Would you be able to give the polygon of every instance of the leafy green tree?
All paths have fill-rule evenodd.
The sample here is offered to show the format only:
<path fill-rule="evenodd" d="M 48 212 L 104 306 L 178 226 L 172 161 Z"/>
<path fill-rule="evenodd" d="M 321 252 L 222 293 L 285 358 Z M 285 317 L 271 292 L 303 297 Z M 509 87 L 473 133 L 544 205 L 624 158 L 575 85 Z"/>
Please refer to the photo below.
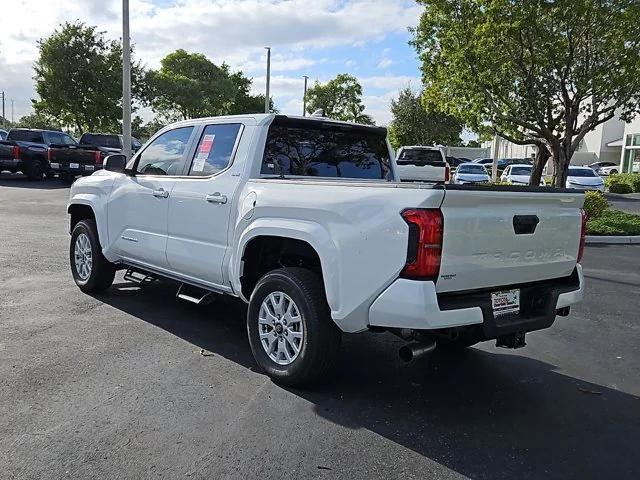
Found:
<path fill-rule="evenodd" d="M 17 121 L 16 127 L 22 128 L 41 129 L 57 130 L 61 130 L 61 124 L 54 118 L 45 114 L 35 112 L 30 114 L 23 116 Z"/>
<path fill-rule="evenodd" d="M 489 127 L 494 133 L 514 142 L 539 146 L 531 182 L 536 185 L 549 153 L 553 156 L 556 186 L 564 186 L 570 159 L 587 133 L 616 115 L 626 121 L 640 110 L 640 2 L 633 0 L 418 0 L 425 8 L 412 42 L 421 58 L 426 102 L 463 119 L 477 133 Z"/>
<path fill-rule="evenodd" d="M 239 113 L 255 113 L 264 111 L 264 96 L 250 96 L 251 80 L 239 72 L 231 73 L 229 66 L 225 64 L 217 66 L 201 53 L 190 53 L 180 49 L 162 58 L 160 69 L 148 71 L 145 78 L 145 101 L 156 112 L 168 120 L 174 120 Z"/>
<path fill-rule="evenodd" d="M 85 131 L 119 131 L 122 114 L 122 49 L 118 42 L 105 39 L 103 32 L 97 31 L 97 27 L 87 26 L 81 22 L 64 24 L 49 37 L 38 42 L 39 50 L 39 57 L 35 64 L 35 87 L 40 99 L 32 101 L 36 112 L 52 117 L 64 125 L 73 125 L 79 134 Z M 140 70 L 139 65 L 133 64 L 132 71 L 134 95 L 138 91 L 137 87 Z"/>
<path fill-rule="evenodd" d="M 414 93 L 409 86 L 400 91 L 399 97 L 391 101 L 392 120 L 389 126 L 389 137 L 394 149 L 404 145 L 423 145 L 442 144 L 452 146 L 456 146 L 461 144 L 460 136 L 463 126 L 461 121 L 449 115 L 433 111 L 427 111 L 421 102 L 421 94 Z"/>
<path fill-rule="evenodd" d="M 316 81 L 313 86 L 308 89 L 306 97 L 307 103 L 307 112 L 312 113 L 319 109 L 324 110 L 325 116 L 331 118 L 343 121 L 348 121 L 370 125 L 374 124 L 372 117 L 364 113 L 365 107 L 362 102 L 362 87 L 356 78 L 347 74 L 340 74 L 325 84 L 322 84 Z"/>

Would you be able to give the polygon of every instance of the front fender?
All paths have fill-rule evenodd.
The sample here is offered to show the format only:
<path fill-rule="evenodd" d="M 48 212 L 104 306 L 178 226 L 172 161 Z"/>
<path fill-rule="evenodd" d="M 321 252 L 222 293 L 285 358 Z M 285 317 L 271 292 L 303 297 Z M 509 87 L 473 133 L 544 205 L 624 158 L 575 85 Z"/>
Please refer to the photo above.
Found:
<path fill-rule="evenodd" d="M 241 260 L 247 244 L 253 239 L 260 236 L 271 236 L 289 238 L 304 241 L 311 245 L 317 253 L 320 259 L 323 275 L 324 285 L 328 303 L 332 313 L 339 311 L 341 306 L 340 301 L 340 281 L 337 248 L 326 229 L 317 223 L 305 220 L 278 218 L 260 218 L 249 224 L 238 236 L 235 243 L 237 247 L 230 260 L 230 273 L 229 277 L 234 290 L 242 297 L 240 280 L 241 272 Z M 243 297 L 245 301 L 249 300 Z"/>

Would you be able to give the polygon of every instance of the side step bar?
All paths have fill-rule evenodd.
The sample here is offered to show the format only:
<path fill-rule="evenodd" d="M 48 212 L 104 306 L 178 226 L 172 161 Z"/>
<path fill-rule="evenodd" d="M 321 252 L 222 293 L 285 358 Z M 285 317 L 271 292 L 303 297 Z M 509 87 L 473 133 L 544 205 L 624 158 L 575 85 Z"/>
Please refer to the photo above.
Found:
<path fill-rule="evenodd" d="M 213 292 L 190 285 L 183 283 L 181 283 L 176 294 L 177 298 L 199 305 L 210 303 L 213 299 Z"/>
<path fill-rule="evenodd" d="M 132 268 L 128 268 L 125 273 L 123 277 L 124 280 L 141 286 L 145 286 L 155 280 L 155 277 L 146 272 Z"/>

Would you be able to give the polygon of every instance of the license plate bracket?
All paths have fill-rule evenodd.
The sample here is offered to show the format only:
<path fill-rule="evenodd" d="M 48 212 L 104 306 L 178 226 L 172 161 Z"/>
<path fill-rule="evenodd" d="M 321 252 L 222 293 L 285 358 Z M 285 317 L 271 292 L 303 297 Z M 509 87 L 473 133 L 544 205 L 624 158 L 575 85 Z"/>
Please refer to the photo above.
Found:
<path fill-rule="evenodd" d="M 508 314 L 519 314 L 520 310 L 520 289 L 510 289 L 491 293 L 491 299 L 493 314 L 496 317 Z"/>

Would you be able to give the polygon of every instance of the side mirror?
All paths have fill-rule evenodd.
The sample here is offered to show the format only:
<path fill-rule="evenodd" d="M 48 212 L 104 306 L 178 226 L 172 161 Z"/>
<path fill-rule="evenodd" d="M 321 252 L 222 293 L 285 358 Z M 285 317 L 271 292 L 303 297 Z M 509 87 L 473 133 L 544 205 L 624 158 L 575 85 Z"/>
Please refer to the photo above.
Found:
<path fill-rule="evenodd" d="M 126 156 L 122 154 L 114 154 L 106 157 L 103 162 L 103 168 L 109 171 L 121 173 L 124 173 L 127 161 Z"/>

